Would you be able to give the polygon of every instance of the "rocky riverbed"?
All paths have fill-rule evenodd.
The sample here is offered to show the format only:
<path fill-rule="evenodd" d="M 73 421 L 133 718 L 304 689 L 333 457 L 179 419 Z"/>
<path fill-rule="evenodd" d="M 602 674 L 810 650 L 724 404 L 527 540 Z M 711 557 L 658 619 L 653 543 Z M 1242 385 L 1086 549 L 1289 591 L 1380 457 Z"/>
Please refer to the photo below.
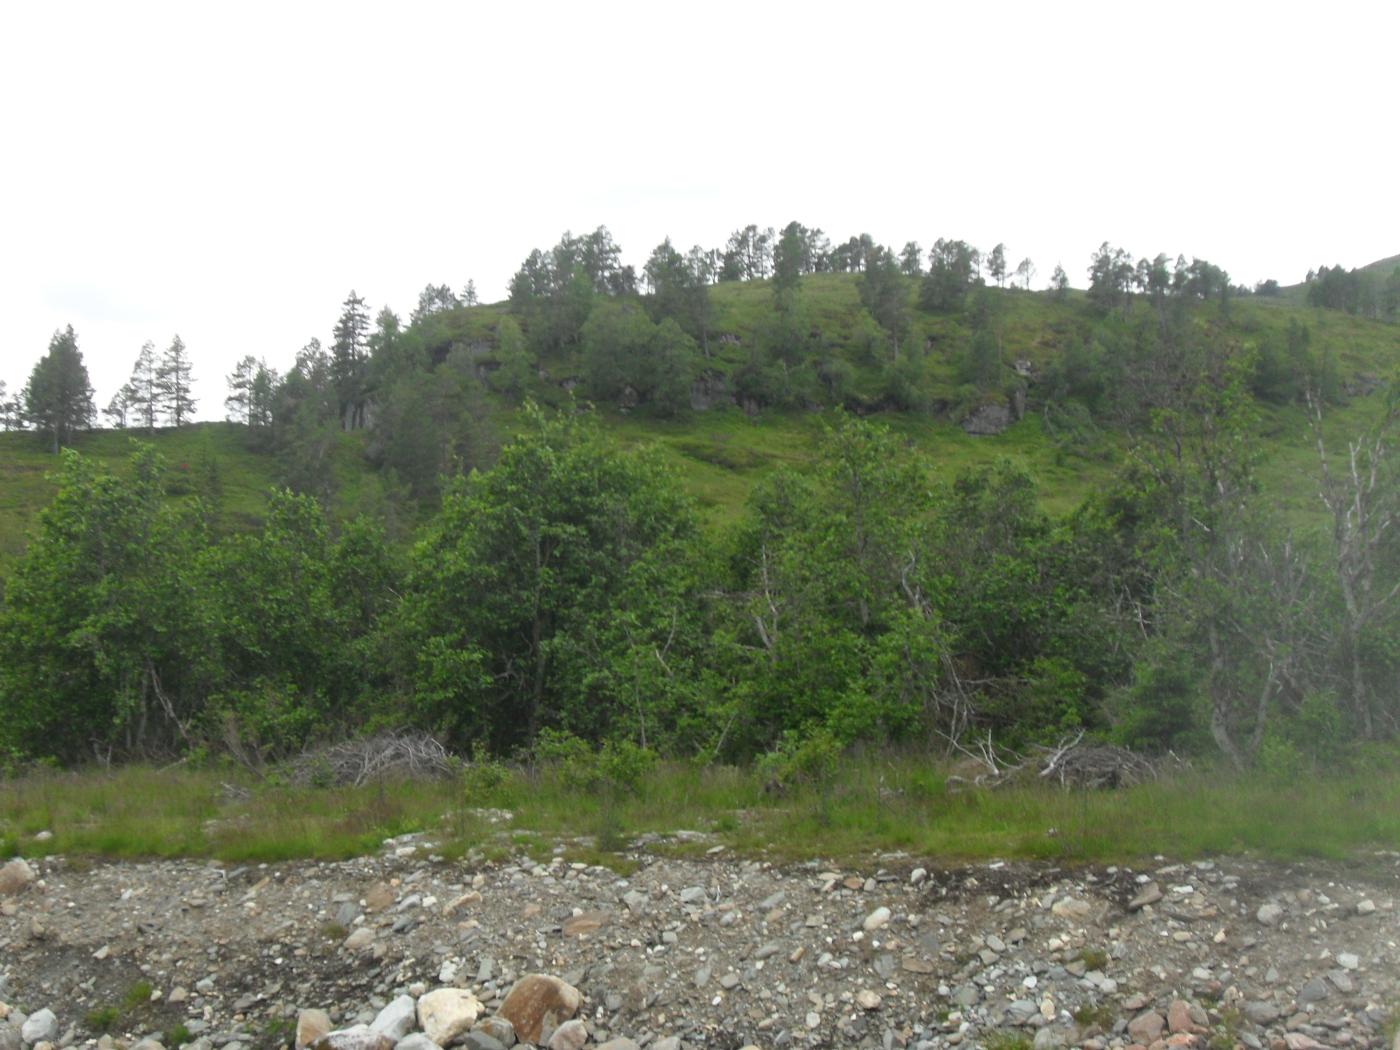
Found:
<path fill-rule="evenodd" d="M 428 841 L 389 841 L 377 856 L 342 862 L 238 866 L 190 861 L 107 863 L 57 857 L 15 864 L 0 873 L 0 1048 L 185 1044 L 203 1050 L 286 1046 L 334 1031 L 357 1030 L 324 1045 L 427 1049 L 444 1043 L 489 1049 L 524 1035 L 557 1048 L 612 1043 L 612 1048 L 745 1047 L 1130 1047 L 1391 1047 L 1400 1007 L 1400 854 L 1376 854 L 1348 863 L 1276 863 L 1234 858 L 1089 869 L 1018 863 L 944 867 L 926 858 L 883 854 L 855 867 L 813 863 L 780 867 L 689 842 L 690 859 L 638 850 L 631 875 L 564 860 L 441 861 Z M 513 1033 L 508 992 L 532 974 L 578 995 L 529 1032 Z M 454 1013 L 456 1030 L 427 1023 L 439 1008 Z"/>

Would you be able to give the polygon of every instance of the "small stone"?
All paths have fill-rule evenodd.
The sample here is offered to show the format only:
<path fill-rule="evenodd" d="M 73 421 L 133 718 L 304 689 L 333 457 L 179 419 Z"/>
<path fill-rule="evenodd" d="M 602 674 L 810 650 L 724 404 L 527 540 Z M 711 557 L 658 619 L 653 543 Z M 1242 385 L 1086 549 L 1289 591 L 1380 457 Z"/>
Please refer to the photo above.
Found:
<path fill-rule="evenodd" d="M 588 1031 L 583 1021 L 576 1019 L 571 1019 L 558 1026 L 550 1037 L 547 1044 L 548 1050 L 580 1050 L 588 1040 Z"/>
<path fill-rule="evenodd" d="M 510 1021 L 503 1017 L 496 1015 L 479 1021 L 467 1038 L 471 1038 L 478 1035 L 488 1037 L 504 1047 L 511 1047 L 517 1042 L 513 1026 Z"/>
<path fill-rule="evenodd" d="M 1088 918 L 1092 912 L 1092 905 L 1087 901 L 1069 897 L 1064 897 L 1054 903 L 1051 909 L 1052 913 L 1059 917 L 1077 921 L 1081 921 Z"/>
<path fill-rule="evenodd" d="M 1037 1031 L 1033 1041 L 1033 1050 L 1059 1050 L 1067 1045 L 1065 1033 L 1060 1029 L 1051 1025 L 1046 1025 Z"/>
<path fill-rule="evenodd" d="M 1247 1001 L 1243 1006 L 1242 1011 L 1247 1019 L 1252 1023 L 1261 1027 L 1271 1024 L 1278 1019 L 1280 1012 L 1277 1006 L 1270 1002 L 1264 1001 Z"/>
<path fill-rule="evenodd" d="M 868 933 L 882 928 L 889 923 L 891 916 L 890 908 L 880 906 L 866 916 L 862 924 L 863 929 Z"/>
<path fill-rule="evenodd" d="M 675 1036 L 669 1036 L 655 1042 L 651 1050 L 681 1050 L 682 1046 L 680 1038 Z"/>
<path fill-rule="evenodd" d="M 1374 901 L 1368 899 L 1364 899 L 1356 904 L 1356 910 L 1358 915 L 1368 915 L 1372 914 L 1377 910 Z"/>
<path fill-rule="evenodd" d="M 1345 970 L 1355 970 L 1359 968 L 1360 962 L 1358 955 L 1347 952 L 1342 952 L 1337 955 L 1337 961 L 1339 966 Z"/>
<path fill-rule="evenodd" d="M 421 1032 L 415 1032 L 396 1042 L 394 1050 L 440 1050 L 440 1046 Z"/>
<path fill-rule="evenodd" d="M 1329 997 L 1330 992 L 1325 981 L 1320 978 L 1313 978 L 1302 985 L 1298 990 L 1295 1001 L 1301 1006 L 1322 1001 Z"/>
<path fill-rule="evenodd" d="M 449 917 L 459 910 L 480 904 L 483 899 L 481 893 L 473 890 L 462 893 L 444 906 L 443 913 L 445 917 Z"/>
<path fill-rule="evenodd" d="M 911 872 L 910 879 L 911 885 L 918 886 L 925 882 L 928 877 L 928 873 L 926 869 L 920 867 L 915 869 Z"/>
<path fill-rule="evenodd" d="M 862 990 L 857 993 L 855 997 L 857 1005 L 862 1009 L 868 1011 L 873 1011 L 879 1009 L 882 1003 L 882 997 L 877 993 L 871 990 Z"/>
<path fill-rule="evenodd" d="M 562 934 L 567 937 L 583 937 L 593 933 L 605 926 L 611 918 L 607 912 L 595 911 L 573 916 L 562 924 Z"/>
<path fill-rule="evenodd" d="M 762 961 L 777 955 L 782 951 L 782 946 L 776 942 L 770 942 L 761 946 L 754 951 L 752 958 L 756 961 Z"/>
<path fill-rule="evenodd" d="M 375 939 L 375 933 L 373 929 L 367 926 L 358 928 L 349 934 L 342 946 L 349 952 L 359 952 L 363 951 L 372 945 Z"/>
<path fill-rule="evenodd" d="M 360 1024 L 353 1027 L 332 1032 L 311 1045 L 311 1050 L 394 1050 L 397 1040 L 382 1032 L 375 1032 L 367 1025 Z M 226 1044 L 224 1050 L 228 1050 L 232 1044 Z"/>
<path fill-rule="evenodd" d="M 1163 896 L 1161 889 L 1154 880 L 1144 885 L 1127 906 L 1129 911 L 1137 911 L 1146 906 L 1160 901 Z"/>
<path fill-rule="evenodd" d="M 532 974 L 517 980 L 496 1013 L 511 1022 L 516 1037 L 523 1042 L 539 1043 L 546 1023 L 552 1029 L 575 1016 L 581 1001 L 581 996 L 577 988 L 556 977 L 542 974 Z"/>
<path fill-rule="evenodd" d="M 329 1034 L 332 1029 L 331 1020 L 327 1012 L 320 1009 L 311 1008 L 301 1010 L 298 1015 L 295 1032 L 294 1043 L 296 1050 L 306 1047 Z"/>
<path fill-rule="evenodd" d="M 1270 927 L 1277 925 L 1284 915 L 1284 910 L 1280 905 L 1271 902 L 1260 906 L 1255 915 L 1257 921 L 1263 925 Z"/>
<path fill-rule="evenodd" d="M 682 889 L 679 896 L 682 904 L 691 905 L 702 904 L 706 899 L 706 893 L 703 887 L 697 886 L 691 886 Z"/>
<path fill-rule="evenodd" d="M 640 1046 L 632 1040 L 625 1037 L 619 1037 L 608 1040 L 606 1043 L 599 1044 L 596 1050 L 640 1050 Z"/>

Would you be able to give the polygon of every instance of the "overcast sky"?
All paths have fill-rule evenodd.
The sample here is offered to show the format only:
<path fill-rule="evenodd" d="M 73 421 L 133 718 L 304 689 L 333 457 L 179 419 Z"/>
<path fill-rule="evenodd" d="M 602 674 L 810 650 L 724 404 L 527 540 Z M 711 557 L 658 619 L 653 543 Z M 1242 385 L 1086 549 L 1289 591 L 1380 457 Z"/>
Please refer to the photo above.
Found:
<path fill-rule="evenodd" d="M 1105 238 L 1135 254 L 1199 255 L 1227 268 L 1236 282 L 1296 281 L 1319 263 L 1357 266 L 1400 251 L 1395 154 L 1397 5 L 1238 3 L 767 4 L 459 3 L 7 4 L 0 49 L 0 378 L 18 388 L 58 327 L 74 325 L 102 408 L 126 377 L 143 341 L 182 336 L 193 354 L 201 418 L 221 418 L 225 374 L 248 352 L 283 370 L 310 336 L 326 340 L 348 290 L 407 315 L 425 283 L 476 284 L 485 299 L 498 299 L 528 251 L 604 223 L 638 268 L 658 241 L 719 247 L 735 227 L 800 221 L 840 240 L 863 231 L 892 246 L 950 236 L 1034 259 L 1041 284 L 1059 261 L 1081 287 L 1091 251 Z"/>

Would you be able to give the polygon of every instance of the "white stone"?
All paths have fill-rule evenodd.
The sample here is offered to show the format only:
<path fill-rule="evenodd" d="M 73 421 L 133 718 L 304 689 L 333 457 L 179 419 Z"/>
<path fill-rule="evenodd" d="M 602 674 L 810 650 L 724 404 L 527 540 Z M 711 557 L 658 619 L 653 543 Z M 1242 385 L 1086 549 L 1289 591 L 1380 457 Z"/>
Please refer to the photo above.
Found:
<path fill-rule="evenodd" d="M 32 1045 L 43 1041 L 54 1041 L 58 1036 L 58 1023 L 55 1015 L 51 1010 L 44 1008 L 29 1016 L 21 1028 L 21 1038 L 26 1042 Z"/>
<path fill-rule="evenodd" d="M 388 1036 L 396 1041 L 402 1039 L 413 1030 L 416 1018 L 416 1004 L 411 996 L 401 995 L 387 1005 L 378 1015 L 370 1026 L 371 1031 Z"/>
<path fill-rule="evenodd" d="M 891 912 L 889 908 L 882 906 L 872 911 L 864 920 L 862 925 L 865 932 L 872 932 L 882 928 L 890 922 Z"/>
<path fill-rule="evenodd" d="M 475 995 L 462 989 L 450 988 L 441 988 L 423 995 L 417 1002 L 417 1016 L 419 1026 L 428 1037 L 440 1046 L 445 1046 L 470 1029 L 482 1012 L 482 1005 Z"/>

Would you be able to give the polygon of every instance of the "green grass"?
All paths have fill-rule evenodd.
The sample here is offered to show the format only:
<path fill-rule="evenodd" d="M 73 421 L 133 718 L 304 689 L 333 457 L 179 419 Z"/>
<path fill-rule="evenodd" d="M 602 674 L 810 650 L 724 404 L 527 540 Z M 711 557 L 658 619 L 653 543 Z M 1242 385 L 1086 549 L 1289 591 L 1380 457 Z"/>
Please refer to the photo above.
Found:
<path fill-rule="evenodd" d="M 701 842 L 676 841 L 658 849 L 695 856 L 717 843 L 741 854 L 788 862 L 820 857 L 852 860 L 892 850 L 949 862 L 992 858 L 1115 863 L 1165 854 L 1177 857 L 1246 853 L 1275 858 L 1347 858 L 1371 849 L 1400 849 L 1400 779 L 1394 753 L 1353 774 L 1285 780 L 1200 769 L 1124 790 L 1104 792 L 1065 791 L 1039 784 L 949 793 L 941 765 L 929 756 L 907 753 L 847 759 L 835 783 L 824 790 L 810 784 L 776 795 L 766 792 L 757 771 L 666 762 L 649 773 L 634 794 L 582 789 L 563 775 L 517 770 L 469 807 L 457 782 L 413 783 L 357 788 L 291 788 L 217 772 L 130 767 L 109 772 L 39 773 L 6 783 L 0 798 L 0 832 L 18 852 L 119 857 L 209 856 L 232 862 L 338 859 L 377 851 L 385 837 L 425 831 L 443 856 L 549 856 L 558 842 L 567 846 L 571 858 L 628 869 L 621 855 L 638 835 L 686 830 L 709 833 Z M 491 825 L 472 808 L 489 805 L 512 811 L 509 825 Z M 227 792 L 230 781 L 252 793 L 246 798 Z M 54 834 L 42 844 L 33 837 L 41 829 Z"/>

